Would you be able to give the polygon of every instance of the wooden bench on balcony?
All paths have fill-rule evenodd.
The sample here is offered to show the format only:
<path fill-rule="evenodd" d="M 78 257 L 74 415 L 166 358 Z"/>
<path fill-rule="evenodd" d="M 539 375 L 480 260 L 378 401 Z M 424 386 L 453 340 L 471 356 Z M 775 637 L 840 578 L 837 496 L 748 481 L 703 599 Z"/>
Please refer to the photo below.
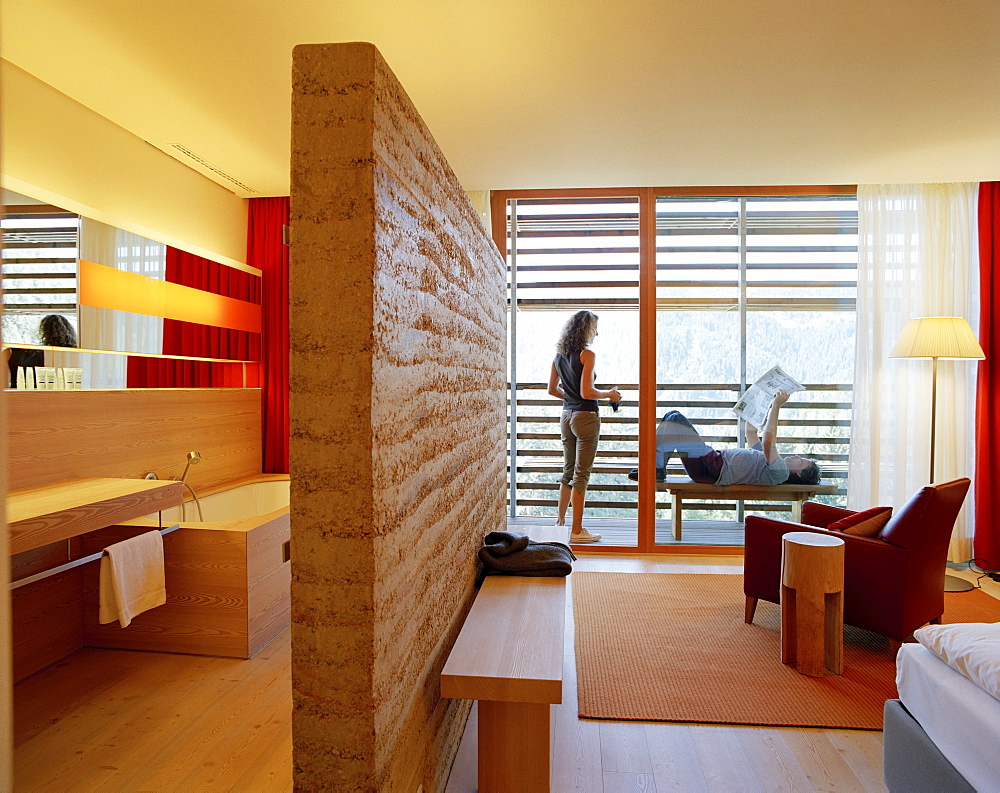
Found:
<path fill-rule="evenodd" d="M 784 502 L 791 502 L 791 521 L 800 523 L 802 503 L 816 495 L 838 493 L 837 485 L 819 483 L 810 485 L 786 484 L 772 486 L 734 485 L 721 486 L 695 482 L 684 476 L 677 477 L 666 477 L 666 481 L 657 483 L 657 489 L 669 491 L 671 498 L 671 515 L 674 540 L 682 540 L 682 500 L 694 498 L 705 500 L 734 500 Z"/>
<path fill-rule="evenodd" d="M 551 732 L 551 706 L 562 702 L 567 577 L 488 576 L 484 581 L 439 677 L 442 698 L 478 700 L 478 776 L 480 793 L 517 793 L 521 791 L 546 791 L 550 790 Z M 536 541 L 568 542 L 567 527 L 518 527 Z"/>

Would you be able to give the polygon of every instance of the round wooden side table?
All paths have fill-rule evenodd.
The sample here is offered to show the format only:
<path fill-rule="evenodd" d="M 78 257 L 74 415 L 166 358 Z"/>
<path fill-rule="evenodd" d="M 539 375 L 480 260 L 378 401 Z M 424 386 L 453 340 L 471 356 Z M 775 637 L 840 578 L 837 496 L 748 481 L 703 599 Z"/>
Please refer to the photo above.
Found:
<path fill-rule="evenodd" d="M 842 673 L 843 626 L 844 540 L 828 535 L 810 532 L 790 532 L 782 536 L 781 599 L 781 659 L 783 663 L 794 663 L 799 673 L 812 676 L 823 676 L 826 668 L 835 674 Z"/>

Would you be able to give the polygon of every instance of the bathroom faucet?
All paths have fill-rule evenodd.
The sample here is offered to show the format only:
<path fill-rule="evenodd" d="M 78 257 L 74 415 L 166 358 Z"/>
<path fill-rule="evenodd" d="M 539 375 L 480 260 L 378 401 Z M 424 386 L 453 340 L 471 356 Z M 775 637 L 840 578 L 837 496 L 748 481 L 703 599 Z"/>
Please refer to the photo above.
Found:
<path fill-rule="evenodd" d="M 197 495 L 191 486 L 186 481 L 186 479 L 190 466 L 201 462 L 202 458 L 200 452 L 196 451 L 190 451 L 187 455 L 187 461 L 182 475 L 178 481 L 189 490 L 195 502 L 198 512 L 200 521 L 204 521 L 200 502 Z M 184 506 L 182 503 L 182 520 L 185 520 L 184 510 Z"/>
<path fill-rule="evenodd" d="M 190 451 L 187 455 L 187 461 L 182 475 L 180 479 L 182 483 L 186 483 L 186 477 L 188 473 L 190 466 L 201 462 L 202 458 L 200 452 L 196 451 Z"/>
<path fill-rule="evenodd" d="M 155 472 L 150 471 L 145 474 L 143 478 L 146 480 L 156 480 L 159 478 Z"/>

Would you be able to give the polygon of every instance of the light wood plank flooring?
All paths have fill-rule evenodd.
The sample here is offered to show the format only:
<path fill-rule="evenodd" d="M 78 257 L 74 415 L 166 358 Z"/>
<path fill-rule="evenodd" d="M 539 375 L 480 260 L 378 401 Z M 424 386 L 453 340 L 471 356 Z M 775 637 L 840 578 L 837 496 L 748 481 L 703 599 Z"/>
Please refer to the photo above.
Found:
<path fill-rule="evenodd" d="M 572 629 L 566 630 L 564 703 L 555 707 L 554 764 L 555 778 L 554 793 L 577 791 L 598 793 L 682 791 L 686 793 L 785 791 L 789 793 L 886 791 L 882 778 L 882 732 L 804 728 L 778 728 L 580 720 L 577 715 L 575 664 Z M 588 553 L 574 564 L 576 570 L 615 572 L 655 572 L 741 574 L 743 557 L 686 555 L 682 556 L 627 554 L 603 555 Z M 476 713 L 474 707 L 445 793 L 471 793 L 476 790 Z M 1000 598 L 1000 584 L 983 578 L 983 591 Z M 567 615 L 567 628 L 573 625 L 571 592 Z M 977 577 L 965 571 L 949 571 L 973 581 Z"/>
<path fill-rule="evenodd" d="M 662 519 L 655 522 L 655 544 L 666 546 L 688 545 L 709 546 L 744 546 L 744 523 L 733 521 L 683 520 L 683 536 L 681 541 L 673 540 L 671 521 Z M 637 522 L 633 519 L 588 518 L 584 524 L 592 531 L 602 535 L 602 544 L 631 547 L 638 546 Z M 516 532 L 518 525 L 525 526 L 555 523 L 553 518 L 526 518 L 508 519 L 508 526 Z"/>
<path fill-rule="evenodd" d="M 291 726 L 290 633 L 287 629 L 249 661 L 174 654 L 97 649 L 85 649 L 19 683 L 15 688 L 15 790 L 20 792 L 123 791 L 291 791 Z"/>
<path fill-rule="evenodd" d="M 21 793 L 32 791 L 291 791 L 289 636 L 287 629 L 250 661 L 190 656 L 87 648 L 15 686 L 15 789 Z M 560 774 L 556 791 L 787 791 L 881 791 L 881 733 L 853 731 L 585 721 L 577 719 L 572 633 L 566 632 L 566 702 L 556 708 L 556 766 Z M 586 554 L 580 558 L 576 569 L 598 571 L 739 573 L 741 557 Z M 475 718 L 469 722 L 448 787 L 448 793 L 475 791 Z M 985 580 L 983 588 L 1000 595 L 1000 585 Z"/>

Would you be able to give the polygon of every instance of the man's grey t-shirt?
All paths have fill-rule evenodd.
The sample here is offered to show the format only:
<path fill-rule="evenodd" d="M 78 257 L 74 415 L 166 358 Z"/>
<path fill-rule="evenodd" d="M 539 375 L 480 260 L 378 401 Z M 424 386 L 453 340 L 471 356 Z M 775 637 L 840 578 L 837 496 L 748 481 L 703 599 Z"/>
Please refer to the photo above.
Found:
<path fill-rule="evenodd" d="M 726 449 L 721 452 L 724 460 L 721 472 L 715 484 L 721 486 L 736 484 L 744 484 L 770 486 L 784 483 L 790 475 L 785 460 L 779 455 L 772 464 L 767 463 L 759 443 L 756 448 L 744 449 Z"/>

